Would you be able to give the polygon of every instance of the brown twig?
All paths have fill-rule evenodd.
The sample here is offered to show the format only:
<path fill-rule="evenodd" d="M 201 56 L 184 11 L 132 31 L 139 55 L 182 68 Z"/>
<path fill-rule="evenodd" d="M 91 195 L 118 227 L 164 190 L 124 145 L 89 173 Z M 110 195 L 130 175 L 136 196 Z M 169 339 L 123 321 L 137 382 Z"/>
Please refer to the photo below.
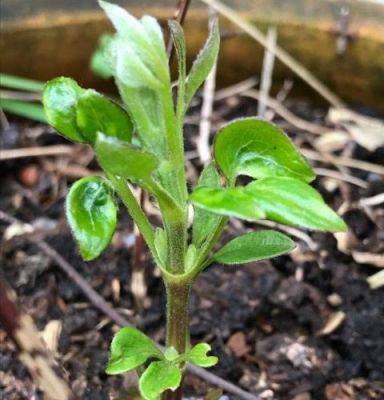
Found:
<path fill-rule="evenodd" d="M 132 276 L 130 288 L 134 298 L 137 309 L 139 312 L 143 309 L 147 288 L 146 289 L 145 276 L 144 255 L 143 253 L 144 249 L 144 243 L 143 238 L 136 224 L 134 226 L 135 243 L 134 248 L 134 253 L 132 269 Z M 146 195 L 144 191 L 140 188 L 140 205 L 143 210 L 145 202 Z"/>
<path fill-rule="evenodd" d="M 367 182 L 363 180 L 346 173 L 333 170 L 324 168 L 314 168 L 314 173 L 315 171 L 316 175 L 328 177 L 341 181 L 350 183 L 356 186 L 366 189 L 368 186 Z"/>
<path fill-rule="evenodd" d="M 203 97 L 201 111 L 201 116 L 199 130 L 199 135 L 197 141 L 197 148 L 199 155 L 201 163 L 204 165 L 210 161 L 211 157 L 211 153 L 210 148 L 209 141 L 211 130 L 211 118 L 212 116 L 214 99 L 215 95 L 216 79 L 217 61 L 213 67 L 208 76 L 205 82 L 203 90 Z M 215 15 L 215 13 L 210 9 L 210 15 L 209 22 L 211 23 Z"/>
<path fill-rule="evenodd" d="M 16 304 L 16 295 L 3 280 L 0 280 L 0 322 L 7 334 L 15 343 L 19 351 L 19 357 L 21 361 L 26 367 L 35 381 L 37 385 L 43 392 L 46 398 L 52 400 L 66 400 L 74 398 L 64 374 L 59 367 L 54 358 L 40 337 L 31 317 L 27 314 L 19 310 Z"/>
<path fill-rule="evenodd" d="M 320 135 L 326 132 L 328 130 L 321 126 L 305 120 L 299 117 L 294 114 L 278 101 L 272 98 L 268 97 L 265 100 L 265 104 L 292 125 L 297 128 L 313 134 Z M 261 94 L 258 90 L 252 89 L 241 94 L 242 96 L 247 97 L 258 100 L 261 98 Z"/>
<path fill-rule="evenodd" d="M 275 56 L 273 52 L 266 48 L 264 54 L 262 69 L 260 89 L 260 98 L 259 98 L 257 114 L 259 117 L 264 118 L 267 106 L 266 101 L 269 96 L 269 92 L 271 87 Z M 270 48 L 274 49 L 276 45 L 277 41 L 277 31 L 276 27 L 270 27 L 268 30 L 267 37 L 266 39 Z"/>
<path fill-rule="evenodd" d="M 258 83 L 258 78 L 254 77 L 251 77 L 235 84 L 216 91 L 214 99 L 215 101 L 219 101 L 227 99 L 234 96 L 238 95 L 251 89 Z"/>
<path fill-rule="evenodd" d="M 0 155 L 0 161 L 19 158 L 28 157 L 50 156 L 57 155 L 66 155 L 73 154 L 74 150 L 74 146 L 68 145 L 53 145 L 49 146 L 44 146 L 14 149 L 5 150 L 1 150 Z"/>
<path fill-rule="evenodd" d="M 287 66 L 311 86 L 311 87 L 331 104 L 336 107 L 345 107 L 344 102 L 340 99 L 327 87 L 305 67 L 295 59 L 287 52 L 279 46 L 272 48 L 266 39 L 265 35 L 255 26 L 247 21 L 231 8 L 227 6 L 220 1 L 216 0 L 200 0 L 204 3 L 212 7 L 218 12 L 227 18 L 233 23 L 242 29 L 254 39 L 271 52 L 273 52 L 278 59 Z"/>
<path fill-rule="evenodd" d="M 384 175 L 384 166 L 368 162 L 347 157 L 337 156 L 332 155 L 328 153 L 320 153 L 313 150 L 305 149 L 301 149 L 302 154 L 307 158 L 312 160 L 332 163 L 336 165 L 339 165 L 361 170 L 378 174 Z"/>

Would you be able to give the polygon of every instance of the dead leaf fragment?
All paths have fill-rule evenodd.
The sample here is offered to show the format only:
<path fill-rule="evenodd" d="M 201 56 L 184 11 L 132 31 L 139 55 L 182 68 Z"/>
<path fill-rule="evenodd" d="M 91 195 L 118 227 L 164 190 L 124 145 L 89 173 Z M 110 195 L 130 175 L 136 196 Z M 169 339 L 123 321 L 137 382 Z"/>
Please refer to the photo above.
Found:
<path fill-rule="evenodd" d="M 366 252 L 353 251 L 352 253 L 351 253 L 355 261 L 360 264 L 369 264 L 375 266 L 379 268 L 384 268 L 384 255 L 382 254 L 378 254 Z"/>
<path fill-rule="evenodd" d="M 360 145 L 368 150 L 373 151 L 382 146 L 384 146 L 384 122 L 378 119 L 359 114 L 347 109 L 335 108 L 331 108 L 328 114 L 328 119 L 336 125 L 344 127 L 354 140 Z"/>
<path fill-rule="evenodd" d="M 382 270 L 374 274 L 367 278 L 367 281 L 371 289 L 377 289 L 383 286 L 384 286 L 384 270 Z"/>
<path fill-rule="evenodd" d="M 353 387 L 350 385 L 343 383 L 335 383 L 331 384 L 328 384 L 325 389 L 325 396 L 326 400 L 355 400 L 356 398 Z"/>
<path fill-rule="evenodd" d="M 241 332 L 237 332 L 230 337 L 227 343 L 228 348 L 233 352 L 236 357 L 241 357 L 249 353 L 250 349 L 246 342 L 245 335 Z"/>
<path fill-rule="evenodd" d="M 332 333 L 339 328 L 345 319 L 346 315 L 343 311 L 337 311 L 331 315 L 324 326 L 317 334 L 317 336 L 324 336 L 328 335 Z"/>
<path fill-rule="evenodd" d="M 46 325 L 44 329 L 41 333 L 41 336 L 50 351 L 55 354 L 57 352 L 59 339 L 62 329 L 62 322 L 59 320 L 50 320 Z"/>
<path fill-rule="evenodd" d="M 321 152 L 334 152 L 340 150 L 342 150 L 350 139 L 350 135 L 346 132 L 342 130 L 332 130 L 334 131 L 326 132 L 317 139 L 315 141 L 315 147 Z"/>

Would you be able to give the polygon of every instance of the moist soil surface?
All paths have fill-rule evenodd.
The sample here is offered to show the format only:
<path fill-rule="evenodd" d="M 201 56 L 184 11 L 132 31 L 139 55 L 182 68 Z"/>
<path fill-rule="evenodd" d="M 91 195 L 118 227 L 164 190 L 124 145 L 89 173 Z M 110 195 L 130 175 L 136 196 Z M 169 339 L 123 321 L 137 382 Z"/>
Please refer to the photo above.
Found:
<path fill-rule="evenodd" d="M 323 177 L 317 179 L 314 184 L 333 208 L 341 210 L 350 232 L 340 237 L 327 233 L 307 233 L 305 240 L 296 239 L 299 247 L 290 255 L 279 257 L 271 261 L 237 266 L 214 265 L 204 272 L 195 284 L 191 301 L 191 338 L 193 342 L 207 341 L 221 361 L 210 371 L 265 399 L 329 399 L 384 399 L 384 288 L 372 290 L 366 281 L 367 277 L 379 271 L 376 259 L 384 250 L 384 214 L 380 206 L 361 207 L 359 201 L 384 192 L 383 177 L 372 172 L 350 169 L 351 174 L 365 182 L 365 188 Z M 85 263 L 81 260 L 65 220 L 64 207 L 65 195 L 69 186 L 87 170 L 99 169 L 89 149 L 75 146 L 73 154 L 64 156 L 12 159 L 1 163 L 0 209 L 10 215 L 33 225 L 46 241 L 78 271 L 98 293 L 123 315 L 160 343 L 164 340 L 165 310 L 164 288 L 147 252 L 138 270 L 145 272 L 145 298 L 137 298 L 132 293 L 132 276 L 134 236 L 132 222 L 122 206 L 117 231 L 108 250 L 96 261 Z M 16 226 L 0 220 L 2 238 L 1 255 L 2 274 L 16 292 L 21 306 L 33 319 L 39 330 L 58 333 L 50 343 L 60 364 L 68 372 L 73 391 L 82 399 L 102 400 L 134 397 L 135 375 L 109 377 L 104 373 L 111 338 L 118 328 L 108 317 L 92 305 L 79 287 L 49 258 L 25 236 L 15 236 Z M 0 328 L 0 398 L 6 400 L 43 399 L 22 363 L 18 359 L 15 347 Z M 52 132 L 48 127 L 24 120 L 10 118 L 10 125 L 3 133 L 3 148 L 8 149 L 70 143 Z M 218 103 L 213 120 L 216 125 L 235 116 L 252 115 L 256 104 L 237 99 Z M 298 101 L 289 103 L 291 111 L 314 122 L 324 124 L 325 110 L 310 107 L 308 102 Z M 349 143 L 349 157 L 379 164 L 384 158 L 384 148 L 369 152 L 355 143 Z M 207 384 L 192 375 L 187 375 L 185 396 L 189 398 L 203 397 L 209 388 Z M 198 103 L 190 114 L 191 124 L 186 127 L 187 149 L 193 156 L 198 127 L 192 124 L 199 111 Z M 249 229 L 269 229 L 264 227 L 234 221 L 222 238 L 222 242 Z M 313 145 L 313 137 L 287 125 L 288 132 L 300 147 L 307 148 Z M 201 166 L 196 158 L 187 163 L 188 175 L 192 185 Z M 330 168 L 334 166 L 322 163 L 313 165 Z M 159 223 L 155 211 L 151 218 Z M 226 394 L 231 400 L 238 397 Z M 355 254 L 366 254 L 363 259 Z"/>

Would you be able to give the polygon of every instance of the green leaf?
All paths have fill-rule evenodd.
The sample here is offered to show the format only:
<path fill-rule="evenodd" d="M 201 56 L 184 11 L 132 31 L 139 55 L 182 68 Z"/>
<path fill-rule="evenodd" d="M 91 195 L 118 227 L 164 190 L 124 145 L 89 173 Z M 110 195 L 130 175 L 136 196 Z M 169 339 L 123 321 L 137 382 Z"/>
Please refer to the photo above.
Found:
<path fill-rule="evenodd" d="M 161 60 L 164 65 L 168 65 L 168 59 L 162 30 L 160 25 L 156 19 L 151 16 L 145 15 L 140 19 L 140 21 L 146 32 L 146 33 L 150 39 L 150 41 L 153 46 L 157 51 L 159 59 Z"/>
<path fill-rule="evenodd" d="M 196 345 L 189 351 L 189 352 L 187 356 L 188 361 L 198 366 L 206 368 L 216 365 L 218 361 L 218 358 L 214 356 L 207 356 L 207 352 L 211 351 L 211 347 L 209 344 L 205 343 L 200 343 Z"/>
<path fill-rule="evenodd" d="M 179 86 L 180 82 L 184 82 L 186 78 L 186 49 L 185 38 L 183 30 L 180 24 L 175 20 L 169 20 L 168 23 L 170 31 L 176 51 L 177 55 L 179 75 Z"/>
<path fill-rule="evenodd" d="M 116 73 L 116 77 L 125 85 L 129 87 L 138 88 L 144 87 L 153 89 L 154 90 L 158 90 L 162 87 L 162 83 L 151 69 L 151 68 L 146 65 L 145 60 L 141 58 L 141 56 L 136 53 L 132 46 L 123 39 L 119 39 L 116 43 L 117 58 Z"/>
<path fill-rule="evenodd" d="M 214 146 L 214 153 L 216 161 L 221 170 L 232 184 L 238 175 L 246 175 L 255 178 L 260 178 L 268 176 L 291 176 L 309 182 L 313 180 L 315 176 L 310 167 L 294 146 L 288 137 L 279 129 L 271 123 L 255 118 L 246 118 L 236 120 L 228 124 L 217 134 Z"/>
<path fill-rule="evenodd" d="M 47 123 L 47 119 L 43 107 L 39 104 L 23 101 L 11 99 L 4 98 L 0 98 L 0 108 L 7 112 L 23 117 L 31 119 L 40 122 Z"/>
<path fill-rule="evenodd" d="M 97 75 L 105 79 L 111 78 L 114 74 L 114 68 L 111 64 L 109 58 L 110 53 L 112 44 L 114 39 L 114 36 L 110 34 L 104 34 L 100 36 L 97 47 L 93 54 L 91 58 L 90 65 L 91 70 Z"/>
<path fill-rule="evenodd" d="M 83 89 L 72 79 L 63 77 L 59 77 L 48 82 L 45 86 L 43 93 L 43 103 L 48 122 L 51 125 L 60 133 L 69 139 L 78 142 L 85 142 L 77 126 L 76 119 L 76 109 L 78 97 L 82 93 Z"/>
<path fill-rule="evenodd" d="M 141 376 L 139 382 L 139 387 L 142 397 L 146 400 L 158 400 L 163 392 L 169 389 L 173 391 L 177 389 L 180 385 L 182 376 L 181 371 L 178 365 L 165 361 L 156 361 L 151 363 Z"/>
<path fill-rule="evenodd" d="M 194 244 L 190 244 L 187 249 L 185 256 L 185 272 L 187 272 L 191 270 L 194 265 L 197 255 L 197 249 L 195 245 Z"/>
<path fill-rule="evenodd" d="M 264 218 L 265 216 L 264 212 L 257 206 L 252 197 L 244 192 L 243 188 L 211 188 L 203 187 L 201 188 L 197 188 L 190 196 L 190 201 L 196 206 L 216 214 L 240 218 L 251 221 L 258 220 Z"/>
<path fill-rule="evenodd" d="M 252 182 L 244 188 L 245 192 L 253 196 L 255 202 L 266 214 L 267 218 L 284 224 L 298 226 L 316 230 L 327 231 L 346 231 L 346 226 L 343 220 L 330 208 L 326 204 L 319 193 L 313 188 L 307 184 L 297 179 L 286 177 L 269 177 Z"/>
<path fill-rule="evenodd" d="M 153 155 L 134 146 L 129 143 L 121 141 L 115 138 L 106 136 L 102 133 L 99 133 L 96 142 L 95 149 L 97 158 L 103 169 L 109 173 L 123 177 L 132 181 L 138 184 L 150 184 L 152 181 L 152 173 L 157 166 L 157 160 Z"/>
<path fill-rule="evenodd" d="M 168 347 L 164 352 L 164 356 L 167 361 L 174 361 L 179 357 L 179 353 L 177 351 L 174 347 Z"/>
<path fill-rule="evenodd" d="M 186 84 L 185 103 L 187 106 L 198 89 L 207 77 L 216 62 L 220 46 L 220 35 L 218 21 L 216 18 L 211 26 L 210 34 L 206 43 L 194 62 L 188 75 Z"/>
<path fill-rule="evenodd" d="M 192 228 L 192 241 L 195 246 L 198 247 L 202 244 L 206 237 L 214 230 L 220 219 L 217 215 L 211 212 L 205 210 L 199 207 L 194 207 L 194 216 Z M 205 187 L 212 188 L 220 188 L 220 177 L 215 166 L 215 162 L 211 162 L 204 168 L 200 176 L 197 186 L 197 188 Z"/>
<path fill-rule="evenodd" d="M 165 266 L 167 260 L 168 248 L 167 235 L 164 229 L 160 228 L 156 228 L 155 232 L 154 243 L 158 256 L 163 266 Z"/>
<path fill-rule="evenodd" d="M 134 123 L 136 130 L 144 148 L 154 154 L 160 159 L 166 158 L 166 150 L 164 134 L 164 118 L 162 106 L 158 93 L 148 88 L 132 88 L 123 84 L 121 81 L 116 81 L 122 98 L 128 109 Z"/>
<path fill-rule="evenodd" d="M 88 142 L 93 143 L 96 138 L 97 132 L 102 132 L 106 135 L 115 137 L 124 141 L 131 141 L 133 128 L 129 115 L 119 106 L 106 98 L 94 90 L 85 90 L 78 98 L 76 110 L 77 119 L 76 121 L 82 135 Z"/>
<path fill-rule="evenodd" d="M 108 245 L 115 230 L 117 209 L 115 202 L 109 189 L 104 181 L 98 177 L 87 177 L 79 180 L 72 186 L 67 197 L 66 206 L 66 212 L 70 227 L 79 247 L 82 258 L 87 261 L 97 258 Z"/>
<path fill-rule="evenodd" d="M 142 80 L 146 79 L 149 72 L 156 77 L 163 77 L 169 75 L 168 62 L 162 36 L 161 29 L 156 20 L 151 17 L 146 16 L 139 20 L 134 17 L 122 8 L 114 4 L 108 3 L 100 0 L 99 3 L 109 17 L 118 33 L 119 39 L 118 59 L 124 53 L 123 57 L 125 68 L 119 67 L 119 60 L 117 70 L 117 77 L 123 80 L 126 85 L 129 82 L 136 86 L 141 79 L 137 69 L 141 64 L 143 75 Z M 124 81 L 122 73 L 124 76 L 128 81 Z M 131 63 L 129 58 L 132 58 Z"/>
<path fill-rule="evenodd" d="M 274 257 L 290 252 L 295 248 L 295 243 L 287 236 L 279 232 L 271 230 L 264 230 L 260 231 L 254 232 L 244 234 L 226 243 L 218 252 L 214 254 L 213 259 L 218 262 L 224 264 L 239 264 L 257 261 Z"/>
<path fill-rule="evenodd" d="M 118 374 L 134 369 L 145 363 L 148 359 L 153 357 L 162 358 L 162 354 L 160 351 L 147 336 L 138 330 L 132 327 L 126 327 L 119 330 L 115 335 L 111 343 L 110 356 L 106 369 L 106 373 L 111 375 Z"/>

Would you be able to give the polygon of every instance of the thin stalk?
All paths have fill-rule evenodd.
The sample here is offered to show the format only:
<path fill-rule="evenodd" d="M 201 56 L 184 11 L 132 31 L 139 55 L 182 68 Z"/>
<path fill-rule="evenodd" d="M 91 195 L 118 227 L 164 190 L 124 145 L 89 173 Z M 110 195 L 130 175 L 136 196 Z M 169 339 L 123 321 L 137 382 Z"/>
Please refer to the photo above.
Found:
<path fill-rule="evenodd" d="M 128 211 L 141 233 L 147 245 L 154 257 L 156 261 L 159 265 L 161 264 L 158 258 L 156 249 L 154 245 L 154 231 L 148 219 L 143 211 L 140 206 L 137 200 L 133 194 L 126 181 L 113 175 L 108 175 L 108 177 L 117 193 L 118 193 L 120 197 Z"/>
<path fill-rule="evenodd" d="M 166 343 L 167 347 L 173 347 L 181 354 L 185 353 L 190 347 L 189 336 L 189 308 L 190 288 L 191 286 L 189 281 L 182 281 L 180 282 L 166 282 L 167 306 L 167 324 Z M 168 391 L 164 397 L 167 400 L 179 400 L 182 396 L 182 385 L 180 385 L 179 389 L 175 392 Z"/>
<path fill-rule="evenodd" d="M 200 252 L 196 261 L 195 266 L 193 270 L 195 277 L 207 264 L 207 258 L 210 252 L 218 241 L 228 222 L 229 218 L 227 217 L 221 217 L 216 227 L 211 236 L 207 239 Z"/>

